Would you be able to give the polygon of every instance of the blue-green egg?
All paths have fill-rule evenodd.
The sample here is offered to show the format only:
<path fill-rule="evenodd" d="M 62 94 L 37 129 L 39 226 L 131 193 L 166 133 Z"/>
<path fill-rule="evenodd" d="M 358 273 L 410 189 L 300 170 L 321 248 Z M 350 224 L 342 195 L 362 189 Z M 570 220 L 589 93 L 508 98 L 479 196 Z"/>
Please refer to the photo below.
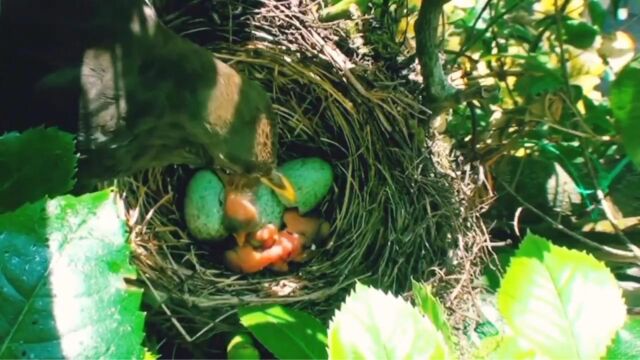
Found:
<path fill-rule="evenodd" d="M 261 226 L 268 224 L 273 224 L 279 228 L 282 224 L 282 219 L 285 207 L 272 189 L 263 184 L 260 184 L 257 190 L 256 195 L 257 209 Z"/>
<path fill-rule="evenodd" d="M 224 212 L 223 208 L 224 196 L 224 186 L 220 179 L 211 170 L 201 170 L 191 179 L 187 187 L 185 202 L 185 215 L 187 227 L 192 235 L 198 239 L 203 240 L 220 240 L 229 235 L 224 226 Z"/>
<path fill-rule="evenodd" d="M 333 172 L 330 164 L 319 158 L 314 157 L 310 158 L 303 158 L 290 161 L 283 164 L 279 170 L 291 183 L 296 193 L 297 200 L 295 204 L 288 203 L 281 198 L 280 200 L 288 207 L 297 207 L 301 214 L 303 214 L 318 206 L 327 195 L 333 183 Z"/>

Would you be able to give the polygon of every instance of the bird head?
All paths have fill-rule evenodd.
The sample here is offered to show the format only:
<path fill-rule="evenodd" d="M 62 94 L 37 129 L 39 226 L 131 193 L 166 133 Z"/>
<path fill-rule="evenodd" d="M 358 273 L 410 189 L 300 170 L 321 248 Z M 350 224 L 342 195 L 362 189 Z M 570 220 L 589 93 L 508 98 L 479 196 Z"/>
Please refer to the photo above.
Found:
<path fill-rule="evenodd" d="M 209 99 L 207 119 L 207 127 L 217 135 L 216 144 L 211 150 L 215 170 L 221 177 L 227 189 L 242 192 L 256 188 L 261 182 L 273 189 L 280 197 L 294 203 L 296 199 L 296 194 L 289 180 L 276 170 L 278 143 L 278 122 L 271 109 L 272 105 L 268 94 L 257 82 L 244 78 L 229 66 L 214 58 L 216 73 L 216 82 Z"/>

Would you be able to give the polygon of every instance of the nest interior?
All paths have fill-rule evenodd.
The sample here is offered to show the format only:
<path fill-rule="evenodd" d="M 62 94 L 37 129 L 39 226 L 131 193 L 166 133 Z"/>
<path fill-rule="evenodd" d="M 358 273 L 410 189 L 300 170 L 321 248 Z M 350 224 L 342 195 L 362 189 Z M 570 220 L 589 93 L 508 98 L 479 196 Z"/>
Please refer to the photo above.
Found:
<path fill-rule="evenodd" d="M 226 270 L 220 259 L 220 248 L 194 241 L 186 230 L 181 207 L 184 188 L 193 170 L 176 167 L 157 169 L 120 181 L 119 186 L 127 200 L 136 263 L 145 286 L 149 309 L 148 324 L 173 341 L 193 345 L 206 342 L 214 335 L 237 328 L 237 306 L 267 303 L 285 303 L 310 312 L 322 319 L 328 319 L 356 280 L 398 293 L 409 291 L 411 279 L 426 280 L 441 272 L 462 273 L 450 289 L 459 292 L 463 278 L 470 282 L 470 252 L 483 237 L 474 214 L 467 212 L 461 198 L 466 197 L 464 183 L 450 167 L 443 169 L 449 157 L 426 137 L 429 111 L 419 103 L 417 84 L 374 63 L 373 57 L 348 47 L 352 38 L 340 25 L 319 23 L 314 16 L 320 2 L 270 0 L 241 2 L 216 0 L 164 5 L 160 10 L 166 24 L 182 35 L 214 51 L 221 59 L 262 84 L 273 96 L 274 110 L 280 118 L 280 161 L 317 155 L 331 163 L 335 176 L 334 188 L 316 212 L 332 224 L 330 240 L 319 245 L 312 259 L 286 274 L 264 272 L 252 275 L 239 275 Z"/>

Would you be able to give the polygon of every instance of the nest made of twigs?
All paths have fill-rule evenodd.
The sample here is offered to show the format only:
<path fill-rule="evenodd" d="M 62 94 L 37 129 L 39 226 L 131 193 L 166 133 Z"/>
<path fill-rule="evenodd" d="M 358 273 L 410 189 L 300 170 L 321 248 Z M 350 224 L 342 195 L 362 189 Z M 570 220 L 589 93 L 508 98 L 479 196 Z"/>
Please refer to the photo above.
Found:
<path fill-rule="evenodd" d="M 287 274 L 266 272 L 250 275 L 238 275 L 227 270 L 220 260 L 219 248 L 197 242 L 187 232 L 182 213 L 182 194 L 192 170 L 177 167 L 155 170 L 119 182 L 127 202 L 136 262 L 148 290 L 147 297 L 157 306 L 148 319 L 169 337 L 179 332 L 188 342 L 204 341 L 213 334 L 231 329 L 238 320 L 233 315 L 237 306 L 266 303 L 287 303 L 326 319 L 357 279 L 387 290 L 403 293 L 409 289 L 411 279 L 427 279 L 437 267 L 448 273 L 459 266 L 452 289 L 459 294 L 462 286 L 468 286 L 473 278 L 473 260 L 485 239 L 473 213 L 469 213 L 461 200 L 468 189 L 452 170 L 441 171 L 448 158 L 425 137 L 428 112 L 418 101 L 416 84 L 401 80 L 379 68 L 359 66 L 354 59 L 343 54 L 334 44 L 342 34 L 336 26 L 330 27 L 316 22 L 309 10 L 302 9 L 303 0 L 294 9 L 291 1 L 264 0 L 249 12 L 242 24 L 251 24 L 254 39 L 236 44 L 217 44 L 214 50 L 222 60 L 261 83 L 273 96 L 275 113 L 280 117 L 280 161 L 316 155 L 332 163 L 336 183 L 317 213 L 332 224 L 330 240 L 319 245 L 315 257 Z"/>

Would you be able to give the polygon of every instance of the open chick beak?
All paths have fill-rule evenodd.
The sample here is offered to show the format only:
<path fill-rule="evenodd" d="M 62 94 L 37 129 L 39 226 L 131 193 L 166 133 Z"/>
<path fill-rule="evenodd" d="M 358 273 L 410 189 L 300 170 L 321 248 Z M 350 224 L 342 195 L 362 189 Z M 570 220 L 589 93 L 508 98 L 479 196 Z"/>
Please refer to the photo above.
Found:
<path fill-rule="evenodd" d="M 295 206 L 297 202 L 297 197 L 293 186 L 287 178 L 276 170 L 274 170 L 267 176 L 262 176 L 261 179 L 262 182 L 273 190 L 283 203 L 288 206 Z"/>

